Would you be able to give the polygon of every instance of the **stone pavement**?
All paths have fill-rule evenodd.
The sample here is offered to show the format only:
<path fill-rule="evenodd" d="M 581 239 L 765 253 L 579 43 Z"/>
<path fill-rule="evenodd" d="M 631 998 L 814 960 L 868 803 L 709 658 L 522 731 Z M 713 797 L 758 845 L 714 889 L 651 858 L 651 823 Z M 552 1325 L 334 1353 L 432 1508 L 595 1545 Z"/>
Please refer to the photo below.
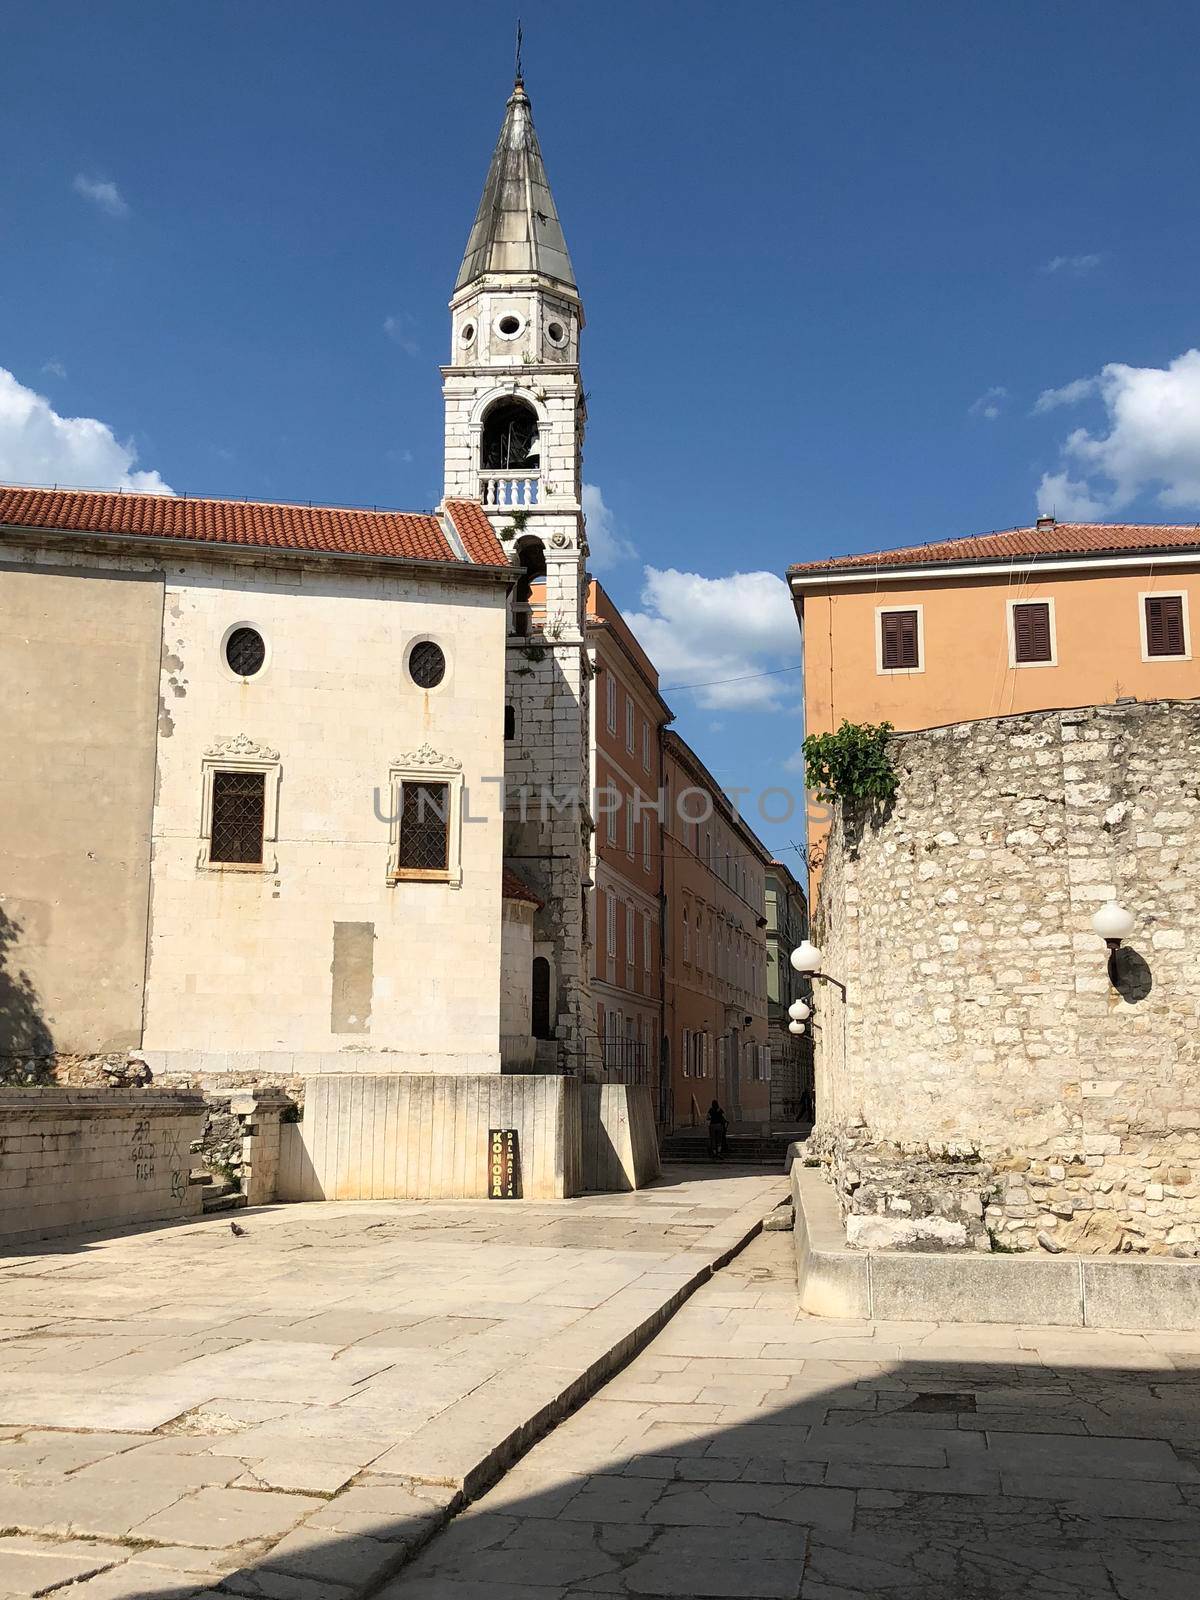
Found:
<path fill-rule="evenodd" d="M 391 1574 L 469 1492 L 478 1492 L 527 1442 L 598 1386 L 747 1237 L 787 1190 L 783 1178 L 760 1170 L 672 1168 L 654 1189 L 554 1203 L 356 1203 L 274 1207 L 238 1213 L 239 1239 L 225 1216 L 104 1236 L 79 1236 L 0 1258 L 0 1598 L 50 1593 L 69 1583 L 72 1600 L 182 1597 L 212 1590 L 273 1600 L 352 1600 Z"/>
<path fill-rule="evenodd" d="M 693 1297 L 632 1365 L 530 1451 L 497 1486 L 455 1518 L 382 1592 L 380 1600 L 557 1600 L 578 1596 L 833 1600 L 1198 1600 L 1200 1585 L 1200 1334 L 1123 1335 L 1089 1330 L 830 1322 L 797 1312 L 791 1235 L 766 1233 Z"/>

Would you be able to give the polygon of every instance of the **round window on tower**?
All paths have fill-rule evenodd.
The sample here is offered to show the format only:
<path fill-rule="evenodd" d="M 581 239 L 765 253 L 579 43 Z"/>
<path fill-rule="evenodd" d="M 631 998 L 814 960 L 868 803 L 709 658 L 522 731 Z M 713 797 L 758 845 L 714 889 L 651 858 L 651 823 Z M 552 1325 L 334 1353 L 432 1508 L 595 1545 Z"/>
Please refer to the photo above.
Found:
<path fill-rule="evenodd" d="M 461 326 L 459 337 L 459 341 L 464 346 L 469 346 L 474 343 L 476 332 L 476 327 L 474 322 L 469 320 Z"/>
<path fill-rule="evenodd" d="M 419 640 L 411 647 L 408 658 L 408 672 L 413 682 L 419 687 L 427 690 L 436 688 L 444 680 L 447 665 L 445 653 L 438 644 L 431 640 Z"/>
<path fill-rule="evenodd" d="M 564 325 L 558 321 L 550 321 L 546 327 L 546 335 L 551 344 L 560 348 L 567 343 L 567 334 Z"/>
<path fill-rule="evenodd" d="M 500 316 L 496 323 L 496 329 L 500 336 L 506 339 L 514 339 L 522 332 L 524 325 L 523 319 L 515 314 L 510 313 Z"/>
<path fill-rule="evenodd" d="M 247 679 L 257 675 L 266 664 L 267 650 L 264 638 L 255 627 L 245 624 L 237 624 L 226 633 L 223 646 L 224 659 L 229 670 L 238 678 Z"/>

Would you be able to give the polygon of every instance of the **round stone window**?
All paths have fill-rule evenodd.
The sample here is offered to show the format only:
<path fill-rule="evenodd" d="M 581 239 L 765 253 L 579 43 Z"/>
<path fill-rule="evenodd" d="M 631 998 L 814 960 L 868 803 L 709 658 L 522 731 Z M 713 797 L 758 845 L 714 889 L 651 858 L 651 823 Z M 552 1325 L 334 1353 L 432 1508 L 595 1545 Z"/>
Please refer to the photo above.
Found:
<path fill-rule="evenodd" d="M 496 323 L 496 327 L 499 334 L 506 339 L 511 339 L 516 337 L 522 332 L 523 322 L 519 316 L 510 313 L 501 316 Z"/>
<path fill-rule="evenodd" d="M 566 331 L 562 323 L 556 321 L 552 321 L 547 324 L 546 333 L 549 340 L 553 345 L 560 347 L 566 343 Z"/>
<path fill-rule="evenodd" d="M 264 666 L 266 658 L 266 646 L 262 636 L 257 630 L 249 626 L 238 626 L 231 631 L 225 643 L 225 657 L 228 667 L 236 676 L 248 678 L 258 674 Z"/>
<path fill-rule="evenodd" d="M 425 689 L 435 688 L 442 682 L 446 671 L 446 657 L 440 646 L 428 639 L 415 644 L 411 649 L 408 660 L 409 675 L 416 685 Z"/>
<path fill-rule="evenodd" d="M 475 324 L 469 321 L 462 326 L 460 333 L 460 341 L 462 345 L 469 346 L 474 342 L 476 331 Z"/>

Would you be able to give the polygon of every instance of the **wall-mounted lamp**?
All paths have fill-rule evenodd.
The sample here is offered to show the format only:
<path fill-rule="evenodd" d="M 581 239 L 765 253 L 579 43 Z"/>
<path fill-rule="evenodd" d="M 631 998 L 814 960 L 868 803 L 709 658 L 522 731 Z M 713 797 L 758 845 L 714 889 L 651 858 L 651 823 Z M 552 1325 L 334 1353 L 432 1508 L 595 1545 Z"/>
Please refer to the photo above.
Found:
<path fill-rule="evenodd" d="M 804 999 L 798 999 L 790 1005 L 788 1014 L 791 1021 L 805 1022 L 812 1014 L 812 1009 Z"/>
<path fill-rule="evenodd" d="M 803 1035 L 806 1031 L 806 1023 L 798 1020 L 792 1020 L 789 1024 L 789 1032 L 794 1035 Z"/>
<path fill-rule="evenodd" d="M 822 951 L 806 938 L 791 954 L 791 964 L 796 971 L 817 980 L 831 984 L 838 988 L 845 1000 L 847 992 L 846 986 L 838 980 L 820 970 L 823 959 Z"/>
<path fill-rule="evenodd" d="M 1130 937 L 1136 925 L 1135 916 L 1113 899 L 1103 905 L 1092 917 L 1092 926 L 1097 935 L 1104 939 L 1109 951 L 1107 966 L 1109 981 L 1114 988 L 1119 988 L 1117 969 L 1117 955 L 1124 940 Z"/>

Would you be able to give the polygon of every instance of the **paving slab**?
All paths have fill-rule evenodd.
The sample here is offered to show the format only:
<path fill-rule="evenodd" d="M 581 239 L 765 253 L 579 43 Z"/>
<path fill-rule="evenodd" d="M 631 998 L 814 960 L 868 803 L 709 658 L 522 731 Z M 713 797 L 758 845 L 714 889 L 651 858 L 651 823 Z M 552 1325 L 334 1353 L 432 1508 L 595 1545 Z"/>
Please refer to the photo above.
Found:
<path fill-rule="evenodd" d="M 1194 1600 L 1200 1589 L 1200 1423 L 1194 1423 L 1200 1388 L 1189 1337 L 1169 1346 L 1146 1335 L 1096 1338 L 1084 1330 L 1015 1328 L 998 1342 L 947 1326 L 867 1324 L 839 1329 L 895 1353 L 875 1363 L 828 1359 L 829 1324 L 796 1313 L 794 1257 L 787 1235 L 764 1234 L 688 1302 L 622 1374 L 530 1449 L 497 1485 L 465 1508 L 381 1590 L 381 1600 L 488 1600 L 501 1596 L 727 1597 L 731 1600 L 1156 1600 Z M 724 1356 L 711 1345 L 718 1317 L 758 1292 L 765 1279 L 779 1288 L 772 1307 L 732 1325 Z M 787 1357 L 747 1354 L 744 1333 L 752 1348 L 787 1349 Z"/>
<path fill-rule="evenodd" d="M 261 1208 L 239 1214 L 240 1238 L 223 1217 L 52 1241 L 0 1259 L 0 1527 L 23 1542 L 0 1554 L 0 1599 L 71 1584 L 73 1600 L 185 1599 L 217 1590 L 255 1600 L 356 1600 L 390 1577 L 459 1506 L 619 1369 L 754 1232 L 785 1191 L 785 1179 L 758 1169 L 673 1168 L 658 1186 L 632 1194 L 524 1204 L 371 1202 Z M 593 1577 L 609 1571 L 608 1558 L 583 1565 Z"/>

